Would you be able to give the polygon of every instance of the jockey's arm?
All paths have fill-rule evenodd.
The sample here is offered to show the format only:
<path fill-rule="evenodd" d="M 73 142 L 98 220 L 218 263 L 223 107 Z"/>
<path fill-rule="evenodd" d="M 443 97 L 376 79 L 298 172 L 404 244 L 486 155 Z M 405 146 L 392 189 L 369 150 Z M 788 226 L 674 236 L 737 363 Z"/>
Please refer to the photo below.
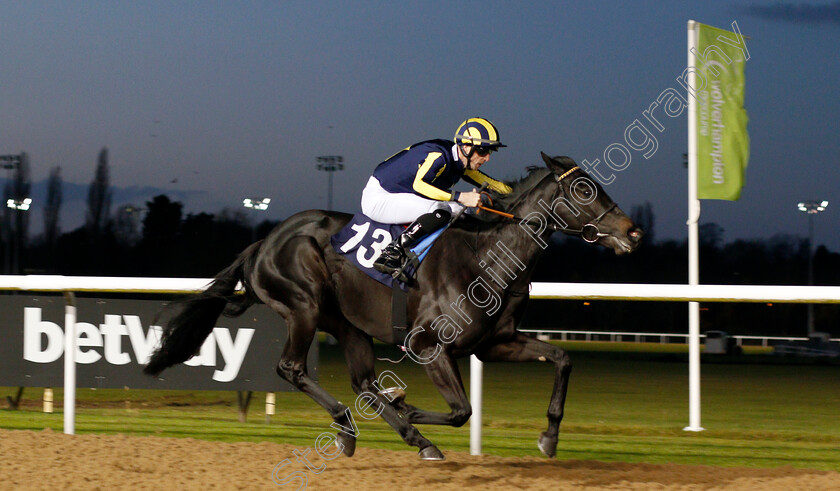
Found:
<path fill-rule="evenodd" d="M 496 180 L 477 170 L 471 170 L 469 169 L 464 172 L 464 179 L 473 184 L 478 186 L 482 186 L 486 183 L 490 189 L 501 194 L 508 194 L 511 192 L 511 188 L 506 184 L 500 181 Z"/>
<path fill-rule="evenodd" d="M 451 193 L 440 189 L 428 183 L 423 179 L 428 176 L 433 179 L 437 172 L 441 170 L 443 162 L 437 162 L 443 155 L 439 152 L 430 152 L 419 167 L 414 179 L 412 187 L 419 194 L 427 198 L 442 201 L 449 201 L 457 199 L 457 193 Z"/>

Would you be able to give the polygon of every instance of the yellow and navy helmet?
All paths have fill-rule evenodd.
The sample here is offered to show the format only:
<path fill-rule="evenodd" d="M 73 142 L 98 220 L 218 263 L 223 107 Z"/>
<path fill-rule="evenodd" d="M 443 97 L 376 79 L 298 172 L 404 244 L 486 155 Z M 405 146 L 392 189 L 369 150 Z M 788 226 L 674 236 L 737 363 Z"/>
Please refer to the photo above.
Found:
<path fill-rule="evenodd" d="M 500 140 L 498 130 L 490 121 L 483 118 L 475 117 L 466 120 L 459 126 L 454 137 L 455 143 L 460 145 L 465 144 L 471 145 L 475 147 L 489 147 L 495 149 L 501 147 L 507 147 Z"/>

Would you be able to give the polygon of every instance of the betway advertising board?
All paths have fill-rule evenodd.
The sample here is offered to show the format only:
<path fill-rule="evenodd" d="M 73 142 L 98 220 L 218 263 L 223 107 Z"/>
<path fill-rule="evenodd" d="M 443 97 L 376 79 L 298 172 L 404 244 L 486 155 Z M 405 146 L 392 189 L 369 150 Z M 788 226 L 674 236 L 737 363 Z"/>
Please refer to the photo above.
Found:
<path fill-rule="evenodd" d="M 157 379 L 144 375 L 142 369 L 159 341 L 163 323 L 177 311 L 177 303 L 149 300 L 123 300 L 85 298 L 77 300 L 76 345 L 77 387 L 157 389 L 281 391 L 296 390 L 276 374 L 275 368 L 287 338 L 286 328 L 281 317 L 264 305 L 255 305 L 240 317 L 232 318 L 222 316 L 198 353 L 184 364 L 167 369 Z M 65 301 L 62 296 L 0 296 L 0 386 L 59 387 L 63 385 Z M 307 359 L 309 373 L 317 378 L 318 350 L 314 342 Z"/>

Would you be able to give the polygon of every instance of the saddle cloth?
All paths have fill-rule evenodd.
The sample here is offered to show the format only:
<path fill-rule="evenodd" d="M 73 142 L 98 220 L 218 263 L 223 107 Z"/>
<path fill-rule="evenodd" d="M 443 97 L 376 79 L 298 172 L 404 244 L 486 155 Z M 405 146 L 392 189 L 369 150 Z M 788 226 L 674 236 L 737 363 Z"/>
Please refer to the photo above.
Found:
<path fill-rule="evenodd" d="M 337 253 L 341 255 L 372 278 L 391 288 L 397 286 L 404 291 L 408 291 L 408 286 L 388 275 L 374 269 L 372 265 L 383 249 L 402 233 L 405 228 L 403 224 L 384 224 L 373 220 L 361 213 L 356 213 L 344 228 L 331 237 L 331 243 Z M 442 233 L 443 228 L 426 237 L 410 249 L 417 257 L 417 263 L 408 265 L 405 270 L 407 278 L 413 277 L 419 264 L 429 251 L 435 239 Z"/>

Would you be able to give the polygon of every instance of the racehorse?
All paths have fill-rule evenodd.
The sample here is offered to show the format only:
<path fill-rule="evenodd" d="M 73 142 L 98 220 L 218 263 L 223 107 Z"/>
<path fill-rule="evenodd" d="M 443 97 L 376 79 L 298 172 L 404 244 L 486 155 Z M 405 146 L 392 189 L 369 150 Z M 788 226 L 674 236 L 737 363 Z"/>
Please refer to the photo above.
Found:
<path fill-rule="evenodd" d="M 568 157 L 550 157 L 542 153 L 545 166 L 531 167 L 526 177 L 510 184 L 512 193 L 492 196 L 497 211 L 507 212 L 505 216 L 485 213 L 464 216 L 441 234 L 421 264 L 407 292 L 406 317 L 411 331 L 404 339 L 404 349 L 421 364 L 451 409 L 448 414 L 421 410 L 377 386 L 372 337 L 395 343 L 391 318 L 391 289 L 364 274 L 335 251 L 329 239 L 351 220 L 349 214 L 315 210 L 298 213 L 283 221 L 264 239 L 246 248 L 233 264 L 217 274 L 207 290 L 186 301 L 184 307 L 164 328 L 161 342 L 143 371 L 155 376 L 168 367 L 187 360 L 196 353 L 222 313 L 233 316 L 242 314 L 251 304 L 261 301 L 284 317 L 289 335 L 276 370 L 279 375 L 320 404 L 341 428 L 353 428 L 350 411 L 307 375 L 306 356 L 318 328 L 334 336 L 343 348 L 353 388 L 410 445 L 417 447 L 423 460 L 443 460 L 443 454 L 413 426 L 418 423 L 461 426 L 471 417 L 471 408 L 455 359 L 473 354 L 485 362 L 543 361 L 554 364 L 556 375 L 548 412 L 548 429 L 538 437 L 538 447 L 544 455 L 554 458 L 572 364 L 567 353 L 557 346 L 528 337 L 516 329 L 523 316 L 528 298 L 528 288 L 538 259 L 551 235 L 557 230 L 612 249 L 618 254 L 630 253 L 640 245 L 643 233 L 595 182 Z M 335 440 L 346 456 L 354 455 L 355 432 L 340 430 Z M 244 288 L 244 295 L 234 295 L 238 284 Z"/>

